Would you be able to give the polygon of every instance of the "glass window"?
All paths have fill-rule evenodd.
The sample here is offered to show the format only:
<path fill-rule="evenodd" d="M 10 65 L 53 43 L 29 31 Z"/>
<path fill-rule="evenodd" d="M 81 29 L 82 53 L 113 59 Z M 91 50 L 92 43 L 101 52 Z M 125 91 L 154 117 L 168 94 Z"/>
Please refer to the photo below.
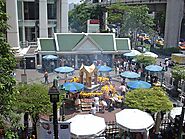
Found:
<path fill-rule="evenodd" d="M 23 27 L 19 27 L 19 37 L 20 41 L 23 41 Z"/>
<path fill-rule="evenodd" d="M 26 41 L 32 42 L 36 41 L 35 31 L 35 27 L 25 27 L 25 35 L 26 39 L 25 37 Z"/>
<path fill-rule="evenodd" d="M 24 19 L 27 20 L 34 20 L 39 19 L 39 10 L 38 3 L 36 2 L 24 2 Z"/>
<path fill-rule="evenodd" d="M 48 4 L 47 7 L 48 15 L 48 19 L 56 19 L 56 4 Z"/>
<path fill-rule="evenodd" d="M 22 1 L 18 1 L 17 6 L 18 4 L 18 10 L 17 8 L 18 12 L 18 20 L 22 20 L 23 16 L 22 18 Z"/>

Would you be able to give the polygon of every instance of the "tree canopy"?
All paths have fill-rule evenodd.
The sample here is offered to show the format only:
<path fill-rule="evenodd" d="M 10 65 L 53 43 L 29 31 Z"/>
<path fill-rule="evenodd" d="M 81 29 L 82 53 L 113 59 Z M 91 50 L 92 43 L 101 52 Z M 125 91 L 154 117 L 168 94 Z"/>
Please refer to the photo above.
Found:
<path fill-rule="evenodd" d="M 74 32 L 87 32 L 87 20 L 92 19 L 98 19 L 100 18 L 101 8 L 100 6 L 96 6 L 90 5 L 86 3 L 81 3 L 83 4 L 78 5 L 71 11 L 69 11 L 69 25 L 70 29 Z"/>
<path fill-rule="evenodd" d="M 115 3 L 117 4 L 113 4 L 108 7 L 107 7 L 109 15 L 108 18 L 109 24 L 118 24 L 118 22 L 121 26 L 121 31 L 123 35 L 124 36 L 128 36 L 128 33 L 131 32 L 140 32 L 140 31 L 149 33 L 153 32 L 154 22 L 152 17 L 148 15 L 149 11 L 149 9 L 146 5 L 136 6 L 128 6 L 121 3 Z"/>
<path fill-rule="evenodd" d="M 173 67 L 172 70 L 172 76 L 176 79 L 184 79 L 185 81 L 185 66 L 181 65 L 177 65 Z"/>
<path fill-rule="evenodd" d="M 136 61 L 139 63 L 141 63 L 145 66 L 152 65 L 150 64 L 155 64 L 156 63 L 156 59 L 153 57 L 149 56 L 145 56 L 142 54 L 143 55 L 139 55 L 136 57 Z"/>
<path fill-rule="evenodd" d="M 16 65 L 16 61 L 13 53 L 10 48 L 10 46 L 7 42 L 6 37 L 6 30 L 7 30 L 9 26 L 7 24 L 8 17 L 6 13 L 5 12 L 5 4 L 3 0 L 0 0 L 0 43 L 0 127 L 6 128 L 5 127 L 5 125 L 8 125 L 3 122 L 7 122 L 11 125 L 8 126 L 14 126 L 14 125 L 16 122 L 16 117 L 14 112 L 14 108 L 13 101 L 15 98 L 16 92 L 14 89 L 15 83 L 16 85 L 16 80 L 11 75 Z"/>
<path fill-rule="evenodd" d="M 19 94 L 16 96 L 17 104 L 16 104 L 18 111 L 23 112 L 28 112 L 31 116 L 33 119 L 35 123 L 38 119 L 39 114 L 47 114 L 52 112 L 51 103 L 49 99 L 48 91 L 48 87 L 46 85 L 40 84 L 22 84 L 17 86 L 17 90 L 19 91 Z"/>
<path fill-rule="evenodd" d="M 126 96 L 125 103 L 128 107 L 133 108 L 139 109 L 143 111 L 149 111 L 153 113 L 162 111 L 165 112 L 171 110 L 173 105 L 172 106 L 172 102 L 169 99 L 165 92 L 162 88 L 156 87 L 157 88 L 143 89 L 138 89 L 132 90 L 126 94 Z"/>

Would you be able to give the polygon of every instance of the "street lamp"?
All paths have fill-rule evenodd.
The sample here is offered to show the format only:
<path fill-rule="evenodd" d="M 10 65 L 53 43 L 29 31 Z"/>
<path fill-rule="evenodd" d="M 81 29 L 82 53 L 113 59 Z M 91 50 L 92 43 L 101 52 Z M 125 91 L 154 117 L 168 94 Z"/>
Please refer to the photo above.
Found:
<path fill-rule="evenodd" d="M 58 90 L 56 82 L 57 82 L 55 78 L 53 81 L 53 85 L 49 90 L 48 94 L 50 95 L 50 102 L 53 103 L 53 120 L 54 134 L 54 139 L 58 139 L 58 126 L 57 111 L 57 102 L 59 102 L 59 90 Z"/>

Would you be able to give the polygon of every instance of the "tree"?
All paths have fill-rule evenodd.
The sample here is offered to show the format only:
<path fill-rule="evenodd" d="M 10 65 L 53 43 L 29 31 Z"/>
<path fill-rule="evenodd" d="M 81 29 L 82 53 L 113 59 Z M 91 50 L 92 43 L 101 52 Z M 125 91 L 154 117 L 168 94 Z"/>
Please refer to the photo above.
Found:
<path fill-rule="evenodd" d="M 175 90 L 177 90 L 179 81 L 181 81 L 181 79 L 185 80 L 185 66 L 181 65 L 177 65 L 173 67 L 172 70 L 172 77 L 175 79 L 173 84 L 175 88 Z"/>
<path fill-rule="evenodd" d="M 16 65 L 16 61 L 13 53 L 10 48 L 10 46 L 7 42 L 6 37 L 6 31 L 9 27 L 7 24 L 8 17 L 6 13 L 5 12 L 5 4 L 3 0 L 0 0 L 0 128 L 4 128 L 7 132 L 9 129 L 16 128 L 17 126 L 17 122 L 18 118 L 16 114 L 14 112 L 14 106 L 13 101 L 15 98 L 16 92 L 14 88 L 16 83 L 16 80 L 11 75 Z M 12 135 L 12 137 L 16 138 L 15 135 Z M 11 137 L 5 137 L 9 139 Z"/>
<path fill-rule="evenodd" d="M 141 63 L 145 66 L 144 67 L 149 65 L 157 63 L 156 62 L 156 58 L 149 56 L 144 56 L 142 53 L 140 56 L 139 54 L 136 58 L 137 63 Z"/>
<path fill-rule="evenodd" d="M 152 113 L 157 113 L 157 118 L 155 122 L 156 124 L 156 133 L 157 131 L 158 133 L 161 120 L 160 122 L 160 112 L 165 112 L 171 110 L 173 105 L 172 106 L 172 102 L 171 102 L 166 94 L 166 93 L 162 88 L 158 87 L 153 87 L 155 88 L 147 89 L 138 89 L 132 90 L 126 94 L 125 103 L 129 108 L 134 108 L 139 109 L 143 111 L 146 111 Z"/>
<path fill-rule="evenodd" d="M 16 104 L 17 110 L 18 112 L 27 113 L 32 117 L 33 123 L 33 125 L 36 133 L 36 124 L 39 119 L 40 114 L 49 114 L 52 112 L 51 103 L 49 99 L 48 91 L 48 87 L 46 85 L 38 84 L 22 84 L 17 86 L 17 91 L 18 89 L 19 93 L 16 97 Z"/>
<path fill-rule="evenodd" d="M 138 6 L 129 6 L 125 5 L 122 3 L 115 3 L 117 4 L 113 4 L 108 7 L 107 7 L 109 14 L 108 18 L 109 24 L 120 24 L 121 29 L 120 30 L 120 37 L 130 37 L 132 43 L 134 40 L 136 43 L 136 39 L 137 33 L 145 32 L 150 34 L 154 32 L 153 28 L 154 26 L 153 18 L 152 17 L 148 15 L 149 9 L 146 5 Z"/>
<path fill-rule="evenodd" d="M 81 4 L 76 6 L 73 10 L 69 12 L 69 25 L 70 29 L 74 32 L 87 32 L 87 20 L 92 19 L 99 19 L 101 23 L 100 22 L 100 26 L 102 26 L 102 8 L 98 5 L 90 5 L 84 2 L 84 3 Z"/>
<path fill-rule="evenodd" d="M 87 25 L 87 20 L 90 19 L 91 10 L 89 9 L 91 9 L 90 6 L 89 6 L 85 3 L 83 3 L 77 6 L 71 11 L 69 13 L 69 24 L 70 28 L 74 30 L 74 32 L 86 32 L 87 30 L 86 23 Z"/>

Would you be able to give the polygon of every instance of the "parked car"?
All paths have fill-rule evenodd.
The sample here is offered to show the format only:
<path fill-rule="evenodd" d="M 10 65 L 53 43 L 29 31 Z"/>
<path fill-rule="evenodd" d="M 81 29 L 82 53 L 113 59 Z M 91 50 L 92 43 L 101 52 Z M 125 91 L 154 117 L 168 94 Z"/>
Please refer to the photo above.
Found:
<path fill-rule="evenodd" d="M 149 35 L 148 35 L 145 33 L 141 33 L 137 35 L 137 37 L 139 41 L 144 40 L 142 41 L 149 40 L 150 40 Z"/>
<path fill-rule="evenodd" d="M 163 47 L 164 45 L 164 39 L 160 37 L 157 39 L 156 39 L 155 43 L 157 47 Z"/>

